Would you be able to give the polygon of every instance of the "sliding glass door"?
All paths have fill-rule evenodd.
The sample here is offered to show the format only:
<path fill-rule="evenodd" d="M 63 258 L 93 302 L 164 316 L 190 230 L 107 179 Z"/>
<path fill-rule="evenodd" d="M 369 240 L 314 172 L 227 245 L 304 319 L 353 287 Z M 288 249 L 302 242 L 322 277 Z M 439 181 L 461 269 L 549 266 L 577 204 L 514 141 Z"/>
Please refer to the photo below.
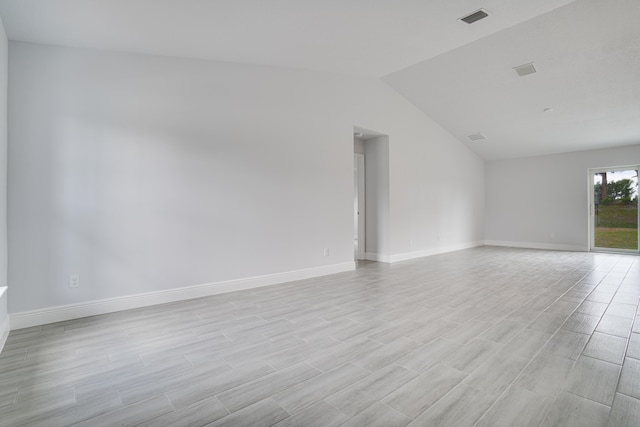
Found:
<path fill-rule="evenodd" d="M 590 170 L 590 185 L 591 189 L 590 218 L 591 250 L 600 251 L 631 252 L 638 253 L 639 244 L 638 235 L 638 166 L 624 167 Z"/>

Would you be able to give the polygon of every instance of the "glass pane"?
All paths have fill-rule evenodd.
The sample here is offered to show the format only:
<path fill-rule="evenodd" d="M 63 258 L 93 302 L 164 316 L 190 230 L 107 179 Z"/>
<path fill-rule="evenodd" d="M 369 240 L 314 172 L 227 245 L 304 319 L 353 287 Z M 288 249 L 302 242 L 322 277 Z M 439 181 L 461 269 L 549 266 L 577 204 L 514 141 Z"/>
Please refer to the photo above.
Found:
<path fill-rule="evenodd" d="M 594 175 L 594 201 L 595 205 L 594 226 L 595 247 L 600 248 L 638 250 L 638 170 L 626 170 L 618 171 L 599 172 Z"/>

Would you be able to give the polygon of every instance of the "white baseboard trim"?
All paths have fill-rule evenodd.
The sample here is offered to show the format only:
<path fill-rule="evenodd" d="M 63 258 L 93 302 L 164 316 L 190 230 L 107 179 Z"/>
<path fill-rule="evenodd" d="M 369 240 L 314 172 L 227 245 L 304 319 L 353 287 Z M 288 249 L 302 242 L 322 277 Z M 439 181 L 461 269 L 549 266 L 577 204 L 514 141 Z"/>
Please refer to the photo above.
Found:
<path fill-rule="evenodd" d="M 8 314 L 7 303 L 8 294 L 7 296 L 8 287 L 4 286 L 0 288 L 0 352 L 2 352 L 10 331 L 10 318 Z"/>
<path fill-rule="evenodd" d="M 0 353 L 1 353 L 7 340 L 10 330 L 10 316 L 7 315 L 4 320 L 0 321 Z"/>
<path fill-rule="evenodd" d="M 545 243 L 523 242 L 507 241 L 485 240 L 485 245 L 490 246 L 495 246 L 519 248 L 533 249 L 552 250 L 563 251 L 586 252 L 589 250 L 586 246 L 575 245 L 553 244 Z"/>
<path fill-rule="evenodd" d="M 365 253 L 365 259 L 367 260 L 381 262 L 389 263 L 390 259 L 389 255 L 385 254 L 371 253 Z"/>
<path fill-rule="evenodd" d="M 184 300 L 249 289 L 311 278 L 355 270 L 355 261 L 306 269 L 240 279 L 185 287 L 92 301 L 10 314 L 10 325 L 12 330 L 103 314 Z"/>
<path fill-rule="evenodd" d="M 391 255 L 390 260 L 391 263 L 399 262 L 413 259 L 445 253 L 466 249 L 482 246 L 486 243 L 483 241 L 477 241 L 460 244 L 439 247 L 399 254 Z"/>

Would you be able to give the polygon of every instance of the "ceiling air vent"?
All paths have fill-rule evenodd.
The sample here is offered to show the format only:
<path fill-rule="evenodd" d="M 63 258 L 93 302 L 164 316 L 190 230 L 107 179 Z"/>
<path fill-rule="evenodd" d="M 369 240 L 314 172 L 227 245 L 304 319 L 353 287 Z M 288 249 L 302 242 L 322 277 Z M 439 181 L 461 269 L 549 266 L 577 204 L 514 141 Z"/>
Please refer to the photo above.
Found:
<path fill-rule="evenodd" d="M 462 21 L 468 24 L 471 24 L 476 22 L 487 17 L 489 13 L 481 9 L 461 18 L 458 18 Z"/>
<path fill-rule="evenodd" d="M 515 67 L 514 68 L 514 69 L 520 77 L 531 74 L 536 73 L 536 70 L 533 63 L 527 63 L 529 64 L 525 64 Z"/>
<path fill-rule="evenodd" d="M 477 133 L 467 135 L 467 138 L 471 141 L 478 141 L 485 140 L 487 139 L 485 135 L 482 133 L 479 132 Z"/>

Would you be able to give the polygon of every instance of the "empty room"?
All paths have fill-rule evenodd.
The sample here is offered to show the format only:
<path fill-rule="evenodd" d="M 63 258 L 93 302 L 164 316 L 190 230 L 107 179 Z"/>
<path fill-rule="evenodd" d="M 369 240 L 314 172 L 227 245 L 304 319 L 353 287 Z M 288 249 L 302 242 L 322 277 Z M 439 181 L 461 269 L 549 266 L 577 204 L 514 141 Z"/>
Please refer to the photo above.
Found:
<path fill-rule="evenodd" d="M 413 426 L 640 426 L 640 280 L 638 190 L 640 149 L 640 3 L 636 0 L 337 1 L 329 0 L 0 0 L 0 426 Z"/>

